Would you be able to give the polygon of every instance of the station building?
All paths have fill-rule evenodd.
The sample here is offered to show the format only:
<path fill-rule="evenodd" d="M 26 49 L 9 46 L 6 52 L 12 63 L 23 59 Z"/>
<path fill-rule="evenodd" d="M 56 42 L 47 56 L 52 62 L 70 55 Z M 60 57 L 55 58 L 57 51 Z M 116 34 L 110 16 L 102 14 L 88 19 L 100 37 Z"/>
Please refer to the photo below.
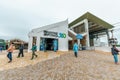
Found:
<path fill-rule="evenodd" d="M 81 48 L 81 46 L 86 46 L 84 47 L 89 48 L 93 46 L 95 47 L 96 46 L 105 46 L 104 43 L 100 42 L 100 38 L 101 36 L 105 36 L 105 38 L 107 42 L 107 46 L 111 45 L 109 43 L 110 36 L 109 33 L 109 29 L 113 28 L 113 26 L 105 21 L 92 14 L 88 12 L 86 13 L 70 23 L 69 25 L 69 29 L 73 31 L 75 34 L 73 34 L 69 33 L 69 36 L 72 37 L 73 40 L 69 41 L 69 48 L 71 48 L 74 42 L 75 41 L 77 40 L 75 36 L 75 35 L 79 34 L 83 35 L 83 39 L 81 39 L 78 41 L 78 45 L 79 43 Z"/>
<path fill-rule="evenodd" d="M 57 44 L 57 50 L 62 51 L 69 51 L 67 50 L 72 49 L 74 43 L 76 40 L 80 48 L 81 47 L 86 47 L 84 48 L 88 49 L 93 46 L 99 46 L 101 45 L 99 39 L 100 36 L 105 35 L 106 37 L 107 42 L 110 37 L 109 34 L 109 29 L 113 28 L 114 27 L 110 24 L 106 22 L 92 14 L 88 12 L 86 13 L 80 17 L 70 23 L 68 23 L 68 20 L 63 21 L 56 23 L 41 27 L 31 30 L 28 35 L 29 37 L 28 50 L 29 52 L 32 47 L 32 43 L 36 43 L 37 47 L 37 51 L 44 50 L 54 50 L 54 45 L 55 41 Z M 75 36 L 77 36 L 80 35 L 83 37 L 80 39 L 79 39 Z M 107 45 L 109 46 L 109 41 Z"/>
<path fill-rule="evenodd" d="M 36 43 L 37 47 L 37 51 L 42 50 L 53 50 L 54 48 L 54 44 L 56 43 L 57 50 L 62 51 L 68 51 L 68 20 L 64 20 L 66 21 L 63 21 L 56 23 L 45 26 L 38 28 L 32 30 L 29 34 L 29 44 L 28 49 L 29 51 L 32 47 L 32 43 Z"/>
<path fill-rule="evenodd" d="M 0 47 L 2 47 L 5 51 L 6 47 L 6 43 L 4 39 L 0 39 Z"/>

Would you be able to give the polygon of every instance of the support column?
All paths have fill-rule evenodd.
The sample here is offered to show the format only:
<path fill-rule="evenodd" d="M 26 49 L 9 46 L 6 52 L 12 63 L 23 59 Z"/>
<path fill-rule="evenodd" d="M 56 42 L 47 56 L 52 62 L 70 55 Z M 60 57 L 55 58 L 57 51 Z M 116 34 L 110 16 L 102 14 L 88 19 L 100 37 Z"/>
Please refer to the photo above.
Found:
<path fill-rule="evenodd" d="M 77 39 L 79 49 L 78 47 L 79 50 L 80 48 L 80 39 Z"/>
<path fill-rule="evenodd" d="M 29 37 L 28 48 L 28 52 L 31 52 L 32 45 L 33 41 L 33 37 L 31 36 Z"/>
<path fill-rule="evenodd" d="M 84 20 L 85 26 L 85 30 L 87 34 L 86 39 L 86 47 L 90 47 L 90 43 L 89 36 L 89 29 L 88 20 L 86 19 Z"/>
<path fill-rule="evenodd" d="M 36 41 L 37 51 L 41 50 L 40 49 L 40 37 L 38 35 L 36 40 L 38 41 Z"/>
<path fill-rule="evenodd" d="M 106 30 L 107 37 L 108 45 L 109 47 L 110 45 L 109 40 L 110 38 L 108 30 Z"/>

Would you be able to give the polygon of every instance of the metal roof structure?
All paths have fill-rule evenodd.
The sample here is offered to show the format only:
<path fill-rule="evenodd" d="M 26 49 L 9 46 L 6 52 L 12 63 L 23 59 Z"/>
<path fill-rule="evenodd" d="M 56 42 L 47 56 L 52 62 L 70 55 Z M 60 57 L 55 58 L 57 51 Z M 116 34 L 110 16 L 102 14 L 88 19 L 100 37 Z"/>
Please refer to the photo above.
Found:
<path fill-rule="evenodd" d="M 95 33 L 104 32 L 105 30 L 113 28 L 114 26 L 99 18 L 89 12 L 86 13 L 75 20 L 70 23 L 69 26 L 70 27 L 71 27 L 85 19 L 87 19 L 89 24 L 89 32 L 91 33 Z"/>

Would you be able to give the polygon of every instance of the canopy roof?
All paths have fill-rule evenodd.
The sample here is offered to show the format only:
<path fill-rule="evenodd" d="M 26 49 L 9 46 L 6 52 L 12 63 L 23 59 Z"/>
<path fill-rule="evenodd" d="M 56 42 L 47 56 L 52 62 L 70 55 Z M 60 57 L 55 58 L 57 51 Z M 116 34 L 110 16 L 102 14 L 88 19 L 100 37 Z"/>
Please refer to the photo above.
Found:
<path fill-rule="evenodd" d="M 92 14 L 88 12 L 86 13 L 72 22 L 69 24 L 69 27 L 71 27 L 76 24 L 85 19 L 87 19 L 89 23 L 90 26 L 91 23 L 91 27 L 89 26 L 91 28 L 93 29 L 91 30 L 92 32 L 100 30 L 113 28 L 114 26 L 99 18 Z M 100 28 L 98 29 L 95 28 Z M 96 30 L 95 31 L 95 29 L 96 29 Z"/>

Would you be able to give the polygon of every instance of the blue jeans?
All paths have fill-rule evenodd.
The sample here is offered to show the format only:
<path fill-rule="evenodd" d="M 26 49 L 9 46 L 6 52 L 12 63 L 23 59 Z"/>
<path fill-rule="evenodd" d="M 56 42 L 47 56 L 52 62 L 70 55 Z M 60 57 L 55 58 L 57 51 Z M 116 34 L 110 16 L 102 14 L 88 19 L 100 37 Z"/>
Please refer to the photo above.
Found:
<path fill-rule="evenodd" d="M 0 48 L 1 53 L 2 52 L 2 48 Z"/>
<path fill-rule="evenodd" d="M 8 52 L 7 57 L 8 57 L 11 62 L 12 60 L 12 52 Z"/>
<path fill-rule="evenodd" d="M 117 63 L 118 61 L 118 55 L 116 54 L 113 55 L 114 59 L 114 62 Z"/>

